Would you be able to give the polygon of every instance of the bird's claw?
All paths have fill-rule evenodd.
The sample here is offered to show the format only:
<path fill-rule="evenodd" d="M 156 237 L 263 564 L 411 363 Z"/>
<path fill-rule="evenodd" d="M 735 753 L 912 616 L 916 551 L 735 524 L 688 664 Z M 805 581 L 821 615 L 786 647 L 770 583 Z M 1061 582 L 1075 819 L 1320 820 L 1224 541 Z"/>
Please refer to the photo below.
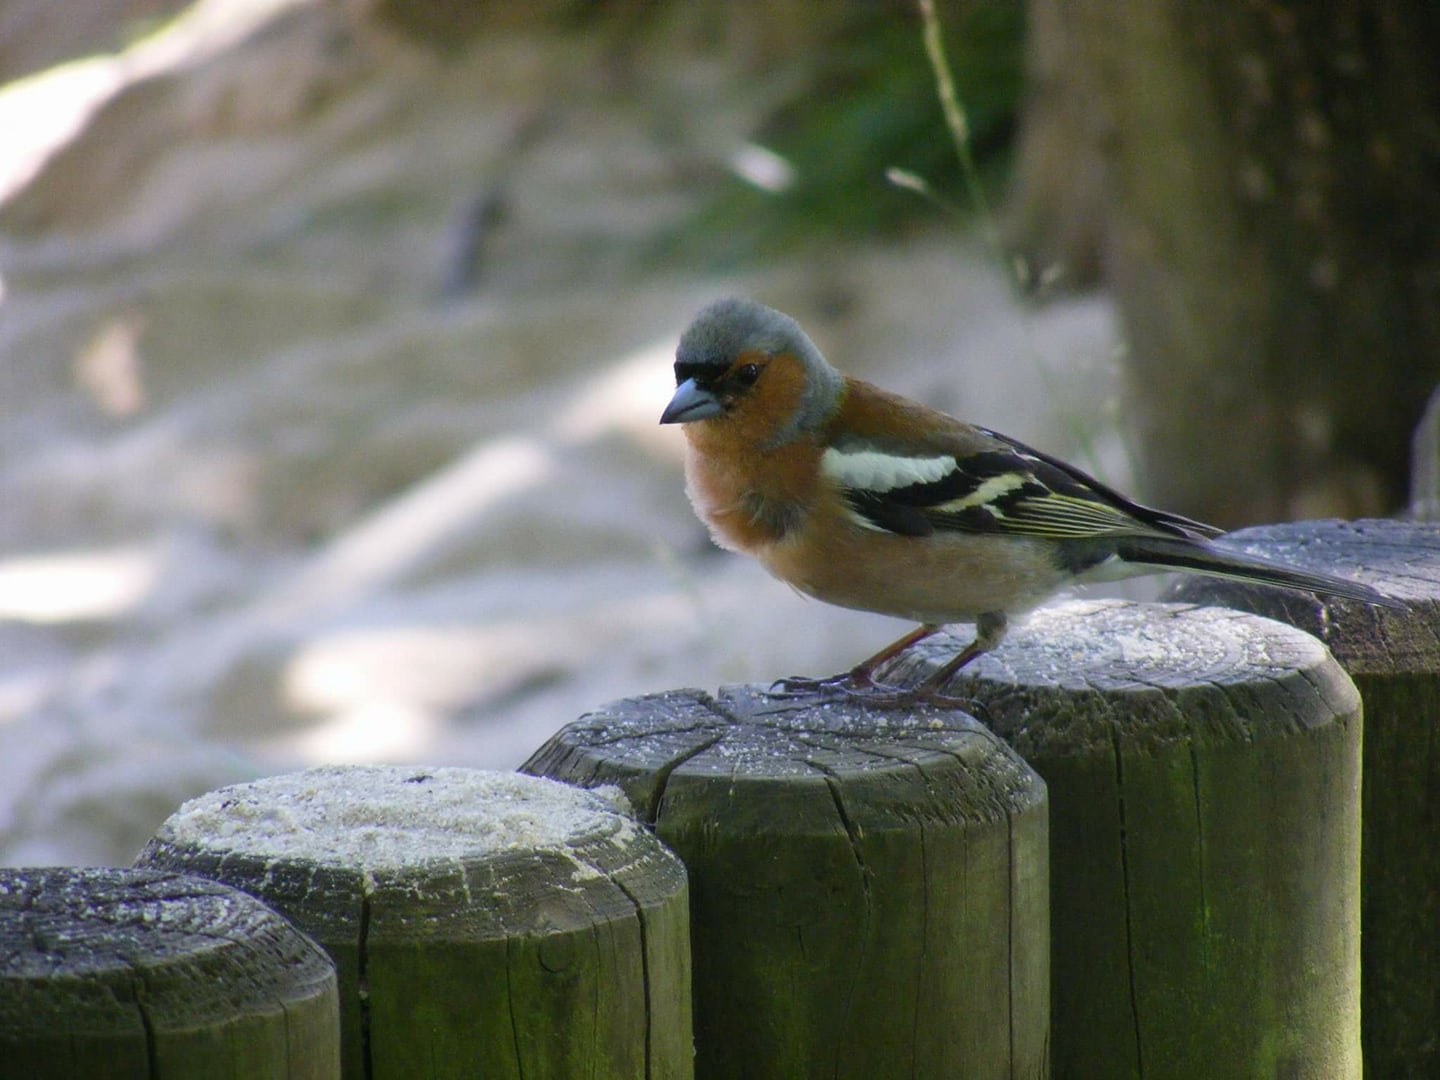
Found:
<path fill-rule="evenodd" d="M 923 684 L 909 688 L 897 687 L 878 682 L 863 673 L 847 672 L 822 679 L 794 676 L 776 680 L 766 691 L 767 697 L 789 699 L 809 697 L 842 697 L 861 705 L 880 708 L 905 709 L 926 706 L 970 711 L 977 705 L 975 699 L 954 697 L 942 693 L 940 687 Z"/>
<path fill-rule="evenodd" d="M 850 693 L 861 687 L 854 682 L 849 672 L 823 679 L 795 676 L 791 676 L 775 680 L 766 691 L 767 696 L 783 698 Z"/>

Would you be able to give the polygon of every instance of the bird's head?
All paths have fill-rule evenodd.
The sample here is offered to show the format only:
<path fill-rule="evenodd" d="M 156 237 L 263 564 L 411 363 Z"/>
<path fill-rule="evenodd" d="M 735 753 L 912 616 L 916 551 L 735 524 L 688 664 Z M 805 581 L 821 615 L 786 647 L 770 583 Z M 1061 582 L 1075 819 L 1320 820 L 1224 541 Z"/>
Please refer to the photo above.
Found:
<path fill-rule="evenodd" d="M 676 391 L 660 419 L 661 424 L 715 422 L 731 428 L 736 435 L 766 447 L 779 447 L 821 427 L 837 408 L 844 381 L 793 318 L 753 301 L 734 298 L 711 303 L 695 317 L 680 338 L 674 365 Z"/>

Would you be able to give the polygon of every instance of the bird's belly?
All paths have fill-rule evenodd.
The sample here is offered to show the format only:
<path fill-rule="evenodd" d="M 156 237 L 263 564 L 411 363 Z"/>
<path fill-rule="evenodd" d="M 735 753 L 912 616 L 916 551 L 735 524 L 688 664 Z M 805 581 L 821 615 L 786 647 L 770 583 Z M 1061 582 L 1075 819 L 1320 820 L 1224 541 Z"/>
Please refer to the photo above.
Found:
<path fill-rule="evenodd" d="M 804 535 L 788 537 L 758 554 L 769 570 L 807 595 L 831 604 L 935 624 L 972 620 L 984 612 L 1020 613 L 1033 608 L 1062 587 L 1068 578 L 1052 555 L 1051 545 L 1019 538 L 964 534 L 936 534 L 919 538 L 851 529 L 829 533 L 823 547 Z"/>

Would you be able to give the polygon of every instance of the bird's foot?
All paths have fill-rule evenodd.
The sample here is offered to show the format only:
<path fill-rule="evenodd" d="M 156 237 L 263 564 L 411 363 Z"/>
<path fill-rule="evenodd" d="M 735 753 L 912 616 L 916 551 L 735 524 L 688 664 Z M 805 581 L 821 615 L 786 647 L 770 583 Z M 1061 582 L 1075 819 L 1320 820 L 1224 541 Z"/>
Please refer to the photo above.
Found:
<path fill-rule="evenodd" d="M 905 688 L 878 682 L 867 671 L 854 670 L 822 679 L 793 676 L 775 681 L 766 692 L 771 698 L 794 699 L 810 697 L 834 698 L 841 697 L 862 705 L 879 708 L 906 709 L 926 706 L 950 709 L 971 710 L 976 704 L 974 699 L 956 697 L 941 693 L 941 685 L 933 685 L 928 681 L 915 687 Z"/>
<path fill-rule="evenodd" d="M 766 692 L 769 697 L 786 698 L 821 696 L 830 696 L 854 693 L 876 685 L 866 676 L 857 681 L 854 672 L 845 672 L 827 678 L 819 679 L 797 676 L 784 677 L 773 682 Z"/>
<path fill-rule="evenodd" d="M 928 708 L 955 710 L 971 712 L 980 706 L 976 699 L 958 697 L 942 693 L 938 690 L 921 686 L 906 688 L 893 687 L 878 683 L 867 689 L 843 691 L 850 700 L 865 706 L 898 710 Z"/>

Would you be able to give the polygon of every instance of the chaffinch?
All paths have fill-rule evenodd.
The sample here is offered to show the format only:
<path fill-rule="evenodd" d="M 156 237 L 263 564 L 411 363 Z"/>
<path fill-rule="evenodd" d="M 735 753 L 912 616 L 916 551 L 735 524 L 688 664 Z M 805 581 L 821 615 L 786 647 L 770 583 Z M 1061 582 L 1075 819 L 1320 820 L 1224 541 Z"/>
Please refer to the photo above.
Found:
<path fill-rule="evenodd" d="M 975 622 L 975 640 L 920 685 L 920 694 L 936 694 L 961 667 L 1002 642 L 1010 615 L 1025 612 L 1069 584 L 1169 571 L 1203 573 L 1402 608 L 1402 604 L 1361 583 L 1298 569 L 1212 545 L 1222 530 L 1132 501 L 1074 467 L 1004 435 L 966 423 L 834 370 L 794 319 L 751 300 L 726 298 L 703 309 L 680 337 L 674 367 L 677 389 L 659 422 L 685 424 L 687 494 L 719 546 L 756 557 L 772 574 L 807 595 L 840 606 L 890 615 L 919 623 L 917 628 L 830 682 L 868 690 L 878 667 L 953 621 Z"/>

